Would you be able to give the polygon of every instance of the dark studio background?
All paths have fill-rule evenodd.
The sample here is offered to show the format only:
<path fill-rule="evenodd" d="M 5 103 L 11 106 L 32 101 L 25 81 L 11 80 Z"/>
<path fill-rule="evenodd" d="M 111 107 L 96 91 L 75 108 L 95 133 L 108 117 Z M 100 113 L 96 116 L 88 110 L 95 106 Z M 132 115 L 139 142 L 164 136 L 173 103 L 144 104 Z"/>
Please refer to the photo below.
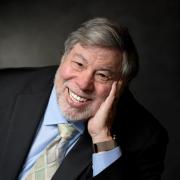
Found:
<path fill-rule="evenodd" d="M 59 58 L 63 51 L 63 43 L 69 33 L 78 27 L 81 22 L 90 18 L 98 16 L 103 16 L 112 18 L 121 22 L 128 27 L 136 45 L 140 56 L 140 71 L 137 77 L 131 84 L 131 88 L 139 101 L 148 109 L 152 112 L 157 119 L 165 126 L 169 133 L 170 140 L 167 153 L 166 162 L 166 169 L 163 176 L 163 180 L 180 180 L 180 135 L 179 131 L 180 125 L 180 73 L 179 48 L 180 32 L 179 15 L 180 5 L 178 0 L 128 0 L 124 1 L 120 0 L 69 0 L 54 0 L 48 1 L 38 0 L 34 1 L 6 0 L 0 2 L 0 68 L 13 67 L 41 66 L 55 64 L 59 64 Z"/>

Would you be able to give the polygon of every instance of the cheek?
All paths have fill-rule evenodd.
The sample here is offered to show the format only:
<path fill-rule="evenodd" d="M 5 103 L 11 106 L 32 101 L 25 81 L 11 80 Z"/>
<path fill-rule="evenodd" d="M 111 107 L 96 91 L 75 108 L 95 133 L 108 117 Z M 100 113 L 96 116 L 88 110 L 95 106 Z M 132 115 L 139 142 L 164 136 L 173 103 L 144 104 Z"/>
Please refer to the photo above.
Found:
<path fill-rule="evenodd" d="M 97 86 L 96 89 L 96 93 L 97 97 L 101 98 L 99 99 L 104 99 L 109 95 L 112 85 L 113 84 L 108 84 L 106 85 Z"/>
<path fill-rule="evenodd" d="M 72 70 L 71 70 L 70 66 L 66 65 L 61 65 L 61 66 L 59 70 L 59 78 L 60 76 L 63 80 L 67 80 L 73 76 Z"/>

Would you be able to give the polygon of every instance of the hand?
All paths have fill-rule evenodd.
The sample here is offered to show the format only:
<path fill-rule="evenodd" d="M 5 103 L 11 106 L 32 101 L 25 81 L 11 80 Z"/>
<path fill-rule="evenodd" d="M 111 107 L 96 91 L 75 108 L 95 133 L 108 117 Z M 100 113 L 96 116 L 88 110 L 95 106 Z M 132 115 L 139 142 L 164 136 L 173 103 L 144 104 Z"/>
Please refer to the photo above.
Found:
<path fill-rule="evenodd" d="M 93 143 L 95 143 L 107 141 L 112 139 L 111 131 L 111 127 L 113 122 L 113 120 L 115 113 L 117 101 L 119 97 L 120 91 L 120 90 L 122 87 L 122 82 L 123 81 L 113 82 L 111 90 L 108 96 L 105 101 L 101 104 L 100 108 L 98 109 L 94 117 L 90 118 L 88 122 L 88 131 L 90 135 L 92 138 Z"/>

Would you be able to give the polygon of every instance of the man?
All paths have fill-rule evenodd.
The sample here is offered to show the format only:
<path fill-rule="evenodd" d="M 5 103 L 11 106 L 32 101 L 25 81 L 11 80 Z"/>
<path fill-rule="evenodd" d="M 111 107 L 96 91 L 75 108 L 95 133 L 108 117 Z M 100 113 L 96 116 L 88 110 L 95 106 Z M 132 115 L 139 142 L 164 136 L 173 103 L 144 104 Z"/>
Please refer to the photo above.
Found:
<path fill-rule="evenodd" d="M 43 153 L 56 137 L 58 133 L 58 124 L 72 124 L 76 129 L 78 134 L 71 142 L 67 149 L 65 157 L 61 163 L 49 179 L 73 180 L 78 179 L 103 179 L 122 180 L 126 179 L 151 180 L 159 180 L 164 167 L 164 160 L 168 138 L 166 132 L 159 122 L 138 103 L 128 89 L 128 84 L 136 76 L 138 69 L 138 56 L 135 47 L 127 29 L 105 18 L 96 18 L 86 22 L 78 29 L 69 35 L 65 43 L 65 51 L 58 68 L 54 67 L 17 69 L 10 69 L 2 70 L 0 77 L 0 129 L 0 145 L 1 149 L 0 156 L 0 175 L 2 180 L 25 179 L 30 179 L 31 172 Z M 37 179 L 46 179 L 44 174 L 39 174 Z"/>

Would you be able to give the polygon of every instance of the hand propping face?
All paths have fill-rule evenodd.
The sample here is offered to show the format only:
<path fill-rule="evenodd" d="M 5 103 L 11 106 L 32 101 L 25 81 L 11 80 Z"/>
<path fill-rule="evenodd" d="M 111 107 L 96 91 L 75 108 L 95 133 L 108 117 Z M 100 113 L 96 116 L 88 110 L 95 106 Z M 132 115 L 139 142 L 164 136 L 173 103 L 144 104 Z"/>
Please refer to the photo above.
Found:
<path fill-rule="evenodd" d="M 88 131 L 90 135 L 92 138 L 93 143 L 101 142 L 111 140 L 112 138 L 111 132 L 111 128 L 113 121 L 114 116 L 116 112 L 116 107 L 117 101 L 119 97 L 121 88 L 122 88 L 122 81 L 117 81 L 112 84 L 111 90 L 108 96 L 97 111 L 94 117 L 90 118 L 88 122 Z"/>

